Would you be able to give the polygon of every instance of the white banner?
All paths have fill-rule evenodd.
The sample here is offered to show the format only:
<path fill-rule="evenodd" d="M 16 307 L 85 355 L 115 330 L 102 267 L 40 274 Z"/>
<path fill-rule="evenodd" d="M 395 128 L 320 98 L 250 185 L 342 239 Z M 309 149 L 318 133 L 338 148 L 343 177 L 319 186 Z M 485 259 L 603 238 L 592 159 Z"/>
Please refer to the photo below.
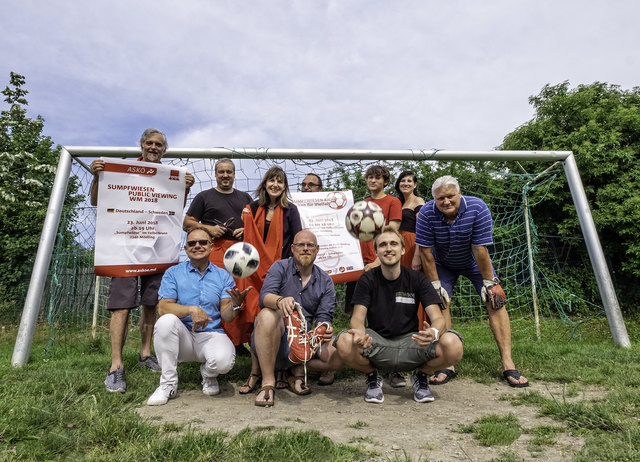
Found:
<path fill-rule="evenodd" d="M 328 273 L 335 282 L 340 282 L 357 280 L 363 269 L 363 264 L 359 241 L 348 233 L 345 226 L 345 219 L 346 213 L 353 205 L 353 196 L 350 190 L 345 191 L 301 192 L 291 192 L 292 200 L 298 208 L 301 218 L 303 228 L 312 230 L 317 238 L 320 249 L 315 263 Z"/>
<path fill-rule="evenodd" d="M 161 273 L 178 262 L 182 232 L 182 218 L 184 205 L 187 168 L 138 161 L 105 159 L 105 168 L 99 175 L 95 249 L 95 274 L 103 276 L 134 276 Z"/>

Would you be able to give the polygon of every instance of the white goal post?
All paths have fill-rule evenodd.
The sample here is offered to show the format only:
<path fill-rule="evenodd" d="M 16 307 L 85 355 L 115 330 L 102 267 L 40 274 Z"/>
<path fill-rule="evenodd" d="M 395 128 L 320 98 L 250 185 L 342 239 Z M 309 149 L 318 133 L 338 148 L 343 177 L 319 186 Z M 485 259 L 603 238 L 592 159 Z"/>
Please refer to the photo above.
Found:
<path fill-rule="evenodd" d="M 562 162 L 590 259 L 615 346 L 629 347 L 630 343 L 610 274 L 608 269 L 573 153 L 569 151 L 461 151 L 404 149 L 400 150 L 301 149 L 259 148 L 225 148 L 191 149 L 169 148 L 163 158 L 187 157 L 212 159 L 228 157 L 235 158 L 241 157 L 259 159 L 291 159 L 360 160 L 365 159 L 395 161 L 409 160 L 414 161 L 517 161 Z M 137 157 L 141 154 L 139 148 L 66 146 L 62 148 L 50 199 L 27 293 L 12 358 L 12 366 L 21 367 L 28 361 L 42 298 L 72 166 L 72 158 L 85 157 Z"/>

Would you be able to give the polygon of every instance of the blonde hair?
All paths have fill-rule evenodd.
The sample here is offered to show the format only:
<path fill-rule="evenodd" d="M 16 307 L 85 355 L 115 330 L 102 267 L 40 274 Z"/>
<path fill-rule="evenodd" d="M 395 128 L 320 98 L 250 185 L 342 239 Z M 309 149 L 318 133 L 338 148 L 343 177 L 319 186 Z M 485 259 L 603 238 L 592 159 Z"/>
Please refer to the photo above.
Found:
<path fill-rule="evenodd" d="M 374 248 L 377 252 L 377 241 L 378 237 L 384 233 L 390 233 L 395 234 L 398 238 L 403 249 L 405 248 L 405 244 L 404 239 L 400 231 L 391 226 L 385 226 L 380 233 L 375 236 L 373 242 Z"/>

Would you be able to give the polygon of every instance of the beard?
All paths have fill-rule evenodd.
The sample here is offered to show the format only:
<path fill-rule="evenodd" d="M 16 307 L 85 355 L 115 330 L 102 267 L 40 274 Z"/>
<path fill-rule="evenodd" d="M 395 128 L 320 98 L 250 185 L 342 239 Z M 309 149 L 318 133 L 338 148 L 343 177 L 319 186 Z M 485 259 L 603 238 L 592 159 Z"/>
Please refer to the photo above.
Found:
<path fill-rule="evenodd" d="M 314 260 L 313 255 L 300 255 L 297 259 L 299 264 L 303 266 L 308 266 L 312 264 Z"/>

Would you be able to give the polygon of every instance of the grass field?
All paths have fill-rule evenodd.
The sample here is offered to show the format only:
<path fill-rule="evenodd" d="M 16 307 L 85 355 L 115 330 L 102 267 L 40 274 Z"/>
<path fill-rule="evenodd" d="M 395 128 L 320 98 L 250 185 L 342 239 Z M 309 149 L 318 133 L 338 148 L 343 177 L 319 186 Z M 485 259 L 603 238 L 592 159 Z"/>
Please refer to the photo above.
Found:
<path fill-rule="evenodd" d="M 90 342 L 86 333 L 65 334 L 65 342 L 56 345 L 45 354 L 43 348 L 48 338 L 48 326 L 38 328 L 29 363 L 20 369 L 11 367 L 10 362 L 17 329 L 5 326 L 0 333 L 0 460 L 89 460 L 130 461 L 179 460 L 192 461 L 367 460 L 378 456 L 357 446 L 338 445 L 316 432 L 298 432 L 274 429 L 248 429 L 236 435 L 230 435 L 221 430 L 207 434 L 172 424 L 155 425 L 142 419 L 135 411 L 157 385 L 158 376 L 136 367 L 137 347 L 135 339 L 128 341 L 125 358 L 129 391 L 124 395 L 106 393 L 103 383 L 110 356 L 106 337 Z M 530 460 L 532 452 L 521 454 L 510 452 L 508 443 L 519 436 L 517 421 L 518 406 L 536 406 L 541 414 L 552 418 L 559 425 L 534 428 L 536 445 L 554 445 L 554 435 L 561 429 L 581 436 L 586 444 L 573 458 L 577 461 L 640 461 L 640 370 L 639 323 L 626 321 L 633 346 L 629 349 L 614 348 L 605 320 L 595 320 L 582 327 L 580 337 L 569 340 L 569 335 L 551 335 L 539 342 L 524 328 L 514 329 L 514 357 L 519 368 L 534 382 L 566 383 L 567 393 L 576 396 L 584 389 L 596 386 L 604 391 L 596 400 L 547 399 L 535 392 L 523 392 L 513 399 L 513 417 L 488 415 L 474 424 L 454 430 L 469 433 L 486 445 L 504 445 L 502 461 Z M 484 384 L 493 381 L 500 371 L 495 344 L 485 323 L 477 322 L 455 326 L 465 335 L 465 356 L 460 366 L 466 376 Z M 200 373 L 195 365 L 180 365 L 181 387 L 198 387 Z M 240 357 L 236 367 L 223 380 L 242 381 L 249 372 L 249 361 Z M 555 325 L 549 322 L 543 326 L 543 332 L 556 332 Z M 338 373 L 343 378 L 356 374 L 349 370 Z"/>

